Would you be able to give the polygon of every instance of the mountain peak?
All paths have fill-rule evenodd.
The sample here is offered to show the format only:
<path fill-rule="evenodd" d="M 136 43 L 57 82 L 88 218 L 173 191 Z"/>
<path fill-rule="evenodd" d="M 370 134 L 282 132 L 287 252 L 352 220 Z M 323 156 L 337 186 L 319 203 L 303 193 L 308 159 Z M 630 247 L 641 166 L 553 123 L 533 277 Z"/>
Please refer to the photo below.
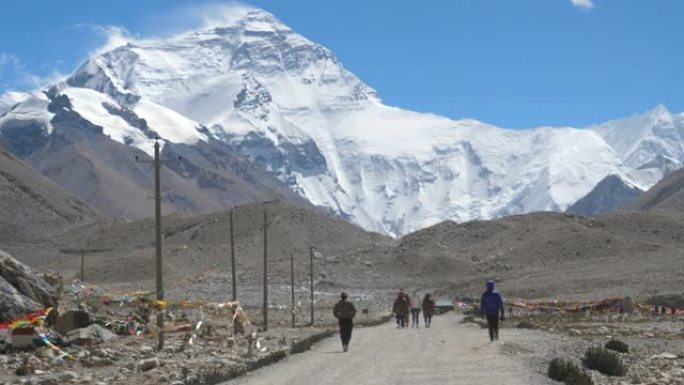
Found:
<path fill-rule="evenodd" d="M 648 111 L 643 114 L 643 116 L 648 117 L 654 122 L 667 121 L 672 121 L 672 113 L 668 110 L 666 106 L 661 103 L 655 107 Z"/>
<path fill-rule="evenodd" d="M 219 34 L 231 33 L 237 30 L 245 32 L 266 32 L 290 31 L 292 30 L 279 20 L 272 14 L 264 10 L 256 8 L 243 8 L 239 7 L 225 12 L 225 16 L 216 18 L 215 20 L 207 20 L 203 29 Z"/>

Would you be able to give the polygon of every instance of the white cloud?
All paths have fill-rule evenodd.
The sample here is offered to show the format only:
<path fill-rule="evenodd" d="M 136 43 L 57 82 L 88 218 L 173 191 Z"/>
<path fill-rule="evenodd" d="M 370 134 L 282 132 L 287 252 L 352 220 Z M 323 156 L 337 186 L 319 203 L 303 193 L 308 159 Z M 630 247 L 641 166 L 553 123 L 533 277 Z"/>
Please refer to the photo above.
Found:
<path fill-rule="evenodd" d="M 0 52 L 0 79 L 3 79 L 0 83 L 0 92 L 12 90 L 30 91 L 47 87 L 63 81 L 68 75 L 56 70 L 46 75 L 40 75 L 29 71 L 19 58 L 19 57 L 11 53 L 4 53 Z"/>
<path fill-rule="evenodd" d="M 10 70 L 14 71 L 18 70 L 22 68 L 22 66 L 17 56 L 13 54 L 0 52 L 0 71 Z"/>
<path fill-rule="evenodd" d="M 95 56 L 125 45 L 134 40 L 129 31 L 122 27 L 118 26 L 108 25 L 104 26 L 100 25 L 93 25 L 92 27 L 95 32 L 105 37 L 106 39 L 104 44 L 90 52 L 90 56 Z"/>
<path fill-rule="evenodd" d="M 237 20 L 245 16 L 250 11 L 255 9 L 254 7 L 234 2 L 232 3 L 206 3 L 200 6 L 196 6 L 182 11 L 188 13 L 190 17 L 200 21 L 200 26 L 206 28 L 211 28 L 224 26 L 233 24 Z"/>
<path fill-rule="evenodd" d="M 594 7 L 593 0 L 570 0 L 575 7 L 585 10 L 589 10 L 593 8 Z"/>

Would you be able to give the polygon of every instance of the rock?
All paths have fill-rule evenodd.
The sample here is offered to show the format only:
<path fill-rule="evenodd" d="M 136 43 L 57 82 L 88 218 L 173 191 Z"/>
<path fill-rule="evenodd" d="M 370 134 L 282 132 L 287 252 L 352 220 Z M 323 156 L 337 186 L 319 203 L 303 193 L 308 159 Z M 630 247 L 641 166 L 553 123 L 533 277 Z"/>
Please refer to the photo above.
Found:
<path fill-rule="evenodd" d="M 525 354 L 530 354 L 534 352 L 530 349 L 525 347 L 519 344 L 511 342 L 505 342 L 502 347 L 501 349 L 502 353 L 510 355 Z"/>
<path fill-rule="evenodd" d="M 92 356 L 89 361 L 84 361 L 83 364 L 84 366 L 93 367 L 103 367 L 108 366 L 112 364 L 112 361 L 108 359 L 96 356 Z"/>
<path fill-rule="evenodd" d="M 678 358 L 678 357 L 676 354 L 664 352 L 658 355 L 659 356 L 669 360 L 674 360 Z"/>
<path fill-rule="evenodd" d="M 33 366 L 27 363 L 21 365 L 15 370 L 15 374 L 18 376 L 27 376 L 32 374 L 36 372 Z"/>
<path fill-rule="evenodd" d="M 37 379 L 36 384 L 39 385 L 59 385 L 60 383 L 59 379 L 54 375 L 47 375 L 49 376 L 42 377 Z"/>
<path fill-rule="evenodd" d="M 33 355 L 30 355 L 26 360 L 27 363 L 35 368 L 39 368 L 42 367 L 42 361 L 37 357 Z"/>
<path fill-rule="evenodd" d="M 62 383 L 73 381 L 75 381 L 78 377 L 78 376 L 75 372 L 71 371 L 65 371 L 59 374 L 59 378 Z"/>
<path fill-rule="evenodd" d="M 145 372 L 161 366 L 161 364 L 158 358 L 154 357 L 154 358 L 145 359 L 138 362 L 138 366 L 140 370 L 140 371 Z"/>
<path fill-rule="evenodd" d="M 73 330 L 68 332 L 66 340 L 72 344 L 83 345 L 105 342 L 117 337 L 115 334 L 97 324 L 93 324 L 86 327 Z"/>
<path fill-rule="evenodd" d="M 43 279 L 33 274 L 29 267 L 21 263 L 0 249 L 0 322 L 13 320 L 20 315 L 32 312 L 47 306 L 52 306 L 56 304 L 58 300 L 59 294 L 56 289 Z"/>
<path fill-rule="evenodd" d="M 83 328 L 90 326 L 92 323 L 89 313 L 85 311 L 81 310 L 68 310 L 58 316 L 54 329 L 59 333 L 63 335 L 67 335 L 71 331 L 76 329 Z"/>

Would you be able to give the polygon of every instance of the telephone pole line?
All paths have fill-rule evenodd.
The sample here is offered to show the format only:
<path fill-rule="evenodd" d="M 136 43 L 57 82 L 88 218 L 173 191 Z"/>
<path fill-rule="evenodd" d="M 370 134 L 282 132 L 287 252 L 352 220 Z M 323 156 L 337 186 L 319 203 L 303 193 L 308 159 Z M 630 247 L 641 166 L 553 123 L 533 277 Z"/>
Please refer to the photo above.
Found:
<path fill-rule="evenodd" d="M 160 176 L 161 163 L 160 160 L 160 146 L 158 141 L 155 141 L 154 150 L 155 157 L 154 161 L 155 175 L 155 223 L 156 267 L 156 288 L 157 292 L 156 297 L 158 302 L 157 307 L 158 346 L 156 350 L 161 351 L 164 345 L 164 309 L 160 302 L 164 299 L 163 281 L 162 274 L 162 249 L 161 226 L 161 199 Z"/>
<path fill-rule="evenodd" d="M 310 296 L 311 304 L 310 302 L 311 312 L 311 326 L 315 325 L 314 324 L 314 279 L 313 260 L 314 258 L 313 245 L 314 244 L 310 243 Z"/>
<path fill-rule="evenodd" d="M 81 250 L 81 255 L 80 274 L 80 280 L 83 284 L 84 280 L 84 257 L 85 251 L 82 247 Z"/>
<path fill-rule="evenodd" d="M 263 279 L 263 331 L 267 331 L 268 327 L 268 283 L 267 270 L 268 258 L 267 235 L 267 210 L 265 207 L 264 212 L 264 224 L 263 222 L 264 229 L 263 233 L 264 237 L 264 242 Z"/>
<path fill-rule="evenodd" d="M 162 351 L 164 344 L 164 309 L 163 302 L 164 298 L 163 279 L 162 247 L 161 224 L 161 197 L 160 174 L 161 170 L 160 149 L 158 138 L 155 138 L 154 149 L 154 158 L 152 161 L 146 160 L 141 160 L 137 155 L 135 158 L 137 162 L 144 163 L 153 163 L 154 167 L 155 217 L 155 263 L 156 285 L 156 298 L 157 302 L 155 307 L 157 312 L 157 320 L 158 336 L 157 351 Z"/>
<path fill-rule="evenodd" d="M 234 234 L 234 209 L 231 209 L 230 216 L 229 215 L 230 223 L 230 232 L 231 254 L 231 264 L 232 286 L 232 300 L 233 302 L 237 300 L 237 296 L 236 273 L 235 249 Z"/>
<path fill-rule="evenodd" d="M 295 328 L 296 324 L 295 313 L 295 293 L 294 266 L 294 253 L 290 253 L 291 271 L 291 318 L 292 328 Z"/>

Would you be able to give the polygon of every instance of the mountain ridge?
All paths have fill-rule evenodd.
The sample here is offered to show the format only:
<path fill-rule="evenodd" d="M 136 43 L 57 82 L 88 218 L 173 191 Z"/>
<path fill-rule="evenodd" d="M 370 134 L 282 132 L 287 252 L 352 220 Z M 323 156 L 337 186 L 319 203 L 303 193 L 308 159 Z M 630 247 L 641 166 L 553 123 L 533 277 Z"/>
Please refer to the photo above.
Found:
<path fill-rule="evenodd" d="M 503 129 L 470 119 L 454 120 L 427 113 L 418 113 L 384 105 L 376 92 L 343 67 L 333 52 L 299 35 L 265 11 L 252 9 L 229 25 L 179 34 L 165 39 L 148 39 L 132 42 L 91 58 L 63 83 L 57 85 L 51 90 L 70 99 L 74 112 L 98 122 L 114 140 L 150 153 L 153 132 L 165 142 L 192 146 L 212 140 L 265 169 L 302 198 L 370 230 L 397 236 L 449 219 L 459 221 L 486 219 L 533 211 L 563 211 L 592 190 L 606 175 L 615 174 L 644 190 L 656 183 L 666 172 L 664 168 L 679 168 L 684 155 L 678 131 L 681 117 L 657 109 L 638 116 L 581 129 L 544 127 L 524 130 Z M 614 140 L 625 126 L 633 133 L 620 143 Z M 148 133 L 131 123 L 136 118 L 150 123 Z M 130 121 L 121 121 L 121 110 L 134 118 Z M 657 156 L 666 156 L 672 163 L 655 162 Z M 50 118 L 42 115 L 48 135 Z M 25 107 L 35 116 L 41 108 Z M 0 117 L 0 132 L 7 130 Z M 15 109 L 4 114 L 16 116 Z"/>

